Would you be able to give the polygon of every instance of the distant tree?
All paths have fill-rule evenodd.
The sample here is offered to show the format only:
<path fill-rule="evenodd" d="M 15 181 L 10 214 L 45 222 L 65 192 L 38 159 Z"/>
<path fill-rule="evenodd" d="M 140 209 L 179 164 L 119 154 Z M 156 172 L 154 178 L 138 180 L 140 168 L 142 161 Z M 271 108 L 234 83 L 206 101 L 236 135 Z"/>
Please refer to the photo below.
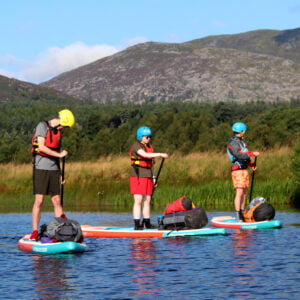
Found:
<path fill-rule="evenodd" d="M 300 206 L 300 136 L 298 133 L 298 137 L 297 140 L 295 144 L 294 151 L 292 157 L 292 163 L 293 179 L 293 183 L 294 189 L 293 193 L 292 198 L 293 201 L 295 206 L 299 208 Z"/>

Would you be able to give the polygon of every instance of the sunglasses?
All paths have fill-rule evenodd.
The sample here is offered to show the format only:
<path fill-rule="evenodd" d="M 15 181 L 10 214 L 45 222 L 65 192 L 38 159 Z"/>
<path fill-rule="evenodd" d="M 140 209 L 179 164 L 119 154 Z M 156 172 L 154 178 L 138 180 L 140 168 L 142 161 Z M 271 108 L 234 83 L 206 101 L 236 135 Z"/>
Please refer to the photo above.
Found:
<path fill-rule="evenodd" d="M 149 139 L 153 137 L 151 136 L 145 136 L 145 138 Z"/>

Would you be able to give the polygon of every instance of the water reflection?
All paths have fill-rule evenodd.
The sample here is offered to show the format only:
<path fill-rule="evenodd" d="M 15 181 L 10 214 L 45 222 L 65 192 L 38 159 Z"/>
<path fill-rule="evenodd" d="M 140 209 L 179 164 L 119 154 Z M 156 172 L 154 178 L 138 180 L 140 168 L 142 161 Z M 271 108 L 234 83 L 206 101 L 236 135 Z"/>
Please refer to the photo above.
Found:
<path fill-rule="evenodd" d="M 245 230 L 236 230 L 232 235 L 232 251 L 234 259 L 232 262 L 233 264 L 235 276 L 233 280 L 236 288 L 234 294 L 240 297 L 249 296 L 247 290 L 251 285 L 254 277 L 256 266 L 255 260 L 252 256 L 251 253 L 255 252 L 254 247 L 253 235 L 253 231 Z"/>
<path fill-rule="evenodd" d="M 155 291 L 155 285 L 154 285 L 156 277 L 156 273 L 154 269 L 155 268 L 156 254 L 156 250 L 152 239 L 132 239 L 132 243 L 131 245 L 130 252 L 132 259 L 132 273 L 131 271 L 132 282 L 136 284 L 136 288 L 133 294 L 136 295 L 143 295 L 150 294 Z"/>
<path fill-rule="evenodd" d="M 66 293 L 70 288 L 67 278 L 66 273 L 66 257 L 62 256 L 51 256 L 36 255 L 32 256 L 33 264 L 35 272 L 33 278 L 35 282 L 34 288 L 35 288 L 37 299 L 66 299 Z"/>
<path fill-rule="evenodd" d="M 252 243 L 251 241 L 252 231 L 246 230 L 237 230 L 233 232 L 232 237 L 232 245 L 233 255 L 237 256 L 238 259 L 240 256 L 247 255 L 248 252 L 251 247 Z"/>

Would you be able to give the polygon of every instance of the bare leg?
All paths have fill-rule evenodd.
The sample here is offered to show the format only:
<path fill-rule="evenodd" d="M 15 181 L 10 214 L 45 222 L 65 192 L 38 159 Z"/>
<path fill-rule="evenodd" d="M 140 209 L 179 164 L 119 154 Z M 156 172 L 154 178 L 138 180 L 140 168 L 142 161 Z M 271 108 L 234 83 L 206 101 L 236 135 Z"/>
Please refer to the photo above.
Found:
<path fill-rule="evenodd" d="M 134 197 L 133 215 L 133 219 L 138 220 L 139 220 L 141 216 L 141 212 L 143 197 L 143 195 L 141 195 L 135 194 Z"/>
<path fill-rule="evenodd" d="M 151 201 L 151 195 L 144 195 L 143 200 L 144 200 L 143 207 L 143 217 L 146 219 L 150 219 L 150 211 L 151 205 L 150 207 Z"/>
<path fill-rule="evenodd" d="M 245 194 L 245 189 L 241 188 L 237 188 L 236 190 L 235 201 L 234 199 L 235 209 L 236 211 L 240 211 L 242 208 L 243 210 L 242 206 L 245 206 L 245 197 L 244 192 Z"/>
<path fill-rule="evenodd" d="M 44 199 L 44 195 L 40 194 L 36 194 L 35 197 L 35 201 L 32 210 L 32 231 L 37 230 L 38 230 L 41 215 L 41 211 Z"/>
<path fill-rule="evenodd" d="M 241 200 L 241 204 L 240 208 L 241 210 L 245 210 L 246 201 L 247 193 L 247 188 L 244 188 L 243 190 L 243 194 Z"/>
<path fill-rule="evenodd" d="M 60 195 L 55 195 L 51 197 L 52 202 L 54 207 L 54 211 L 55 217 L 61 217 L 61 216 L 63 213 L 63 209 L 61 203 Z"/>

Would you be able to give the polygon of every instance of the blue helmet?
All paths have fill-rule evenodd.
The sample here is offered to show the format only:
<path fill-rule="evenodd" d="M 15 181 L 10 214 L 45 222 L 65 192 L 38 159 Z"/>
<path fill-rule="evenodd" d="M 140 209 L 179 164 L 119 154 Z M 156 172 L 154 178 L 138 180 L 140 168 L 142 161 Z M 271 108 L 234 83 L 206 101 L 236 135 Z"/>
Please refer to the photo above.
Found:
<path fill-rule="evenodd" d="M 139 128 L 138 129 L 136 133 L 136 137 L 138 141 L 141 141 L 143 136 L 152 136 L 152 132 L 150 128 L 145 126 L 143 126 Z"/>
<path fill-rule="evenodd" d="M 242 133 L 240 132 L 245 131 L 247 130 L 247 126 L 244 123 L 240 122 L 236 122 L 238 123 L 234 123 L 232 126 L 232 131 L 236 133 Z"/>

